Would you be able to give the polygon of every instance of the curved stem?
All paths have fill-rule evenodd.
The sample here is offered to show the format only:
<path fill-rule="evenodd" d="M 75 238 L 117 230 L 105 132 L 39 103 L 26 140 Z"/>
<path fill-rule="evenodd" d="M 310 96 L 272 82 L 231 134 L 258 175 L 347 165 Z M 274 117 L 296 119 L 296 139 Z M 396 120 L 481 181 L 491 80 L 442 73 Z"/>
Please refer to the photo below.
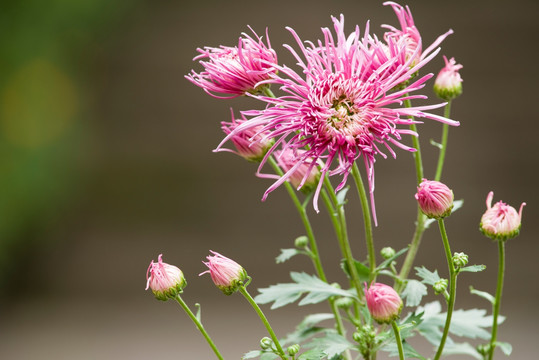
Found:
<path fill-rule="evenodd" d="M 499 258 L 499 267 L 498 272 L 497 287 L 494 304 L 493 305 L 493 321 L 491 338 L 488 356 L 488 360 L 492 360 L 494 352 L 496 345 L 497 332 L 498 324 L 498 319 L 500 307 L 503 288 L 504 277 L 505 259 L 505 241 L 498 240 Z"/>
<path fill-rule="evenodd" d="M 282 348 L 276 335 L 264 314 L 260 308 L 256 303 L 243 284 L 238 289 L 251 305 L 258 315 L 266 328 L 276 347 L 278 354 L 283 360 L 288 360 Z"/>
<path fill-rule="evenodd" d="M 419 140 L 417 136 L 412 136 L 412 141 L 413 147 L 417 150 L 413 154 L 416 167 L 416 174 L 417 184 L 419 185 L 424 177 L 422 160 Z M 411 107 L 411 101 L 408 99 L 404 100 L 404 104 L 407 108 Z M 411 130 L 417 133 L 417 128 L 416 124 L 411 124 L 410 127 Z M 413 116 L 409 118 L 413 120 Z"/>
<path fill-rule="evenodd" d="M 400 335 L 400 331 L 398 326 L 395 321 L 392 321 L 391 323 L 395 336 L 396 343 L 398 348 L 399 356 L 400 360 L 404 360 L 405 358 L 404 354 L 402 341 Z"/>
<path fill-rule="evenodd" d="M 316 241 L 312 227 L 305 208 L 302 204 L 298 198 L 295 190 L 289 182 L 285 180 L 284 184 L 290 197 L 296 208 L 301 218 L 303 224 L 305 228 L 309 242 L 310 250 L 312 254 L 311 258 L 320 279 L 327 283 L 327 279 L 322 266 Z M 277 175 L 281 176 L 285 175 L 282 170 L 272 156 L 268 157 L 268 161 L 276 173 Z"/>
<path fill-rule="evenodd" d="M 204 328 L 202 324 L 193 313 L 187 305 L 180 296 L 179 294 L 176 298 L 176 300 L 188 315 L 195 324 L 206 340 L 214 352 L 218 359 L 223 360 L 222 356 L 215 345 L 210 337 Z"/>
<path fill-rule="evenodd" d="M 434 178 L 436 181 L 440 181 L 442 173 L 445 157 L 447 146 L 448 137 L 449 125 L 444 123 L 443 126 L 441 143 L 441 147 L 438 160 L 436 173 Z M 449 100 L 444 109 L 444 117 L 449 118 L 450 114 L 451 102 Z"/>
<path fill-rule="evenodd" d="M 354 162 L 352 169 L 353 178 L 354 178 L 360 199 L 362 209 L 365 228 L 365 236 L 368 253 L 370 273 L 369 278 L 369 282 L 375 279 L 376 260 L 375 255 L 375 250 L 374 245 L 370 211 L 366 193 L 365 189 L 357 164 Z"/>
<path fill-rule="evenodd" d="M 448 264 L 450 275 L 450 288 L 447 314 L 443 332 L 438 349 L 435 355 L 434 360 L 438 360 L 441 356 L 443 351 L 448 334 L 455 302 L 456 292 L 456 282 L 458 273 L 455 268 L 452 259 L 451 252 L 447 235 L 443 219 L 439 219 L 438 222 L 446 256 Z"/>

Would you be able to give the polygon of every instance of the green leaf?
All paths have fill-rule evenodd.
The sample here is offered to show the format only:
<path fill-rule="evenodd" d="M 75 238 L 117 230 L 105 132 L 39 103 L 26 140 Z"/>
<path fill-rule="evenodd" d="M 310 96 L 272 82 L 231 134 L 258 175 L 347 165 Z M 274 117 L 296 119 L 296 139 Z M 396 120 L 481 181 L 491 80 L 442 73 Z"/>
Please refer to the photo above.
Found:
<path fill-rule="evenodd" d="M 390 263 L 403 254 L 408 251 L 408 248 L 404 248 L 397 252 L 391 257 L 385 260 L 377 266 L 376 270 L 374 271 L 378 272 L 383 269 L 387 267 Z"/>
<path fill-rule="evenodd" d="M 406 287 L 401 295 L 406 301 L 406 306 L 414 307 L 419 305 L 423 296 L 427 294 L 427 287 L 421 282 L 417 280 L 408 280 Z"/>
<path fill-rule="evenodd" d="M 298 360 L 320 360 L 326 357 L 326 353 L 324 351 L 317 349 L 313 349 L 305 352 L 298 357 Z"/>
<path fill-rule="evenodd" d="M 497 347 L 499 347 L 505 355 L 510 356 L 512 352 L 512 346 L 510 343 L 504 342 L 500 342 L 496 341 L 495 343 Z"/>
<path fill-rule="evenodd" d="M 459 269 L 460 272 L 478 272 L 482 271 L 486 269 L 486 266 L 484 265 L 470 265 L 472 266 L 467 266 Z"/>
<path fill-rule="evenodd" d="M 348 349 L 354 348 L 354 345 L 345 338 L 337 333 L 333 331 L 326 333 L 326 336 L 319 338 L 314 339 L 309 343 L 304 346 L 307 347 L 316 349 L 324 351 L 327 354 L 328 358 L 331 358 L 342 353 Z"/>
<path fill-rule="evenodd" d="M 415 359 L 426 360 L 426 358 L 422 356 L 408 343 L 404 342 L 403 347 L 404 355 L 406 359 Z M 398 348 L 396 342 L 393 342 L 386 345 L 382 348 L 381 349 L 382 351 L 389 352 L 389 356 L 397 356 L 399 355 Z"/>
<path fill-rule="evenodd" d="M 495 300 L 494 296 L 486 292 L 477 290 L 472 287 L 474 286 L 470 286 L 470 293 L 473 294 L 477 295 L 485 299 L 491 303 L 492 304 L 494 304 Z"/>
<path fill-rule="evenodd" d="M 195 306 L 197 309 L 195 316 L 198 321 L 201 322 L 201 305 L 199 303 L 195 303 Z"/>
<path fill-rule="evenodd" d="M 369 267 L 358 261 L 354 260 L 354 265 L 355 265 L 358 276 L 361 283 L 365 282 L 369 282 L 370 278 L 370 271 Z M 341 261 L 341 267 L 345 273 L 348 277 L 349 278 L 351 278 L 350 271 L 347 261 L 343 258 Z"/>
<path fill-rule="evenodd" d="M 477 351 L 473 346 L 466 342 L 463 343 L 447 342 L 443 350 L 443 355 L 468 355 L 475 358 L 475 359 L 482 360 L 483 358 Z"/>
<path fill-rule="evenodd" d="M 260 357 L 260 360 L 275 360 L 280 358 L 279 356 L 272 352 L 263 352 Z"/>
<path fill-rule="evenodd" d="M 334 318 L 334 315 L 330 313 L 318 313 L 306 316 L 302 322 L 297 325 L 295 331 L 287 335 L 287 337 L 281 341 L 281 345 L 291 344 L 302 343 L 310 337 L 319 332 L 324 330 L 324 328 L 314 326 L 320 322 Z"/>
<path fill-rule="evenodd" d="M 252 350 L 254 351 L 250 351 L 242 356 L 242 359 L 247 360 L 245 359 L 250 359 L 258 357 L 262 354 L 262 352 L 258 350 Z"/>
<path fill-rule="evenodd" d="M 417 267 L 415 267 L 416 271 L 416 275 L 422 279 L 422 282 L 428 285 L 434 285 L 440 278 L 436 270 L 433 272 L 430 271 L 423 266 L 421 268 Z"/>
<path fill-rule="evenodd" d="M 291 248 L 287 249 L 281 249 L 281 254 L 275 258 L 277 264 L 282 263 L 283 263 L 291 258 L 296 255 L 301 254 L 305 254 L 305 252 L 299 250 L 294 248 Z"/>
<path fill-rule="evenodd" d="M 465 200 L 461 199 L 453 202 L 453 204 L 452 213 L 453 213 L 462 207 L 464 201 Z M 427 229 L 429 228 L 432 223 L 436 221 L 435 219 L 427 219 L 424 224 L 424 228 Z"/>
<path fill-rule="evenodd" d="M 437 142 L 432 139 L 430 139 L 430 144 L 440 149 L 442 149 L 443 146 L 441 146 L 443 145 Z"/>
<path fill-rule="evenodd" d="M 346 202 L 346 195 L 348 191 L 350 188 L 350 186 L 346 186 L 338 192 L 336 196 L 338 205 L 343 206 Z"/>
<path fill-rule="evenodd" d="M 278 308 L 291 303 L 299 299 L 302 295 L 306 294 L 304 298 L 300 301 L 298 305 L 315 304 L 326 300 L 332 296 L 336 296 L 355 297 L 352 293 L 348 291 L 340 289 L 326 283 L 315 276 L 304 273 L 291 272 L 291 277 L 294 283 L 277 284 L 266 288 L 259 289 L 260 294 L 255 297 L 255 301 L 260 304 L 264 304 L 273 302 L 272 309 Z"/>

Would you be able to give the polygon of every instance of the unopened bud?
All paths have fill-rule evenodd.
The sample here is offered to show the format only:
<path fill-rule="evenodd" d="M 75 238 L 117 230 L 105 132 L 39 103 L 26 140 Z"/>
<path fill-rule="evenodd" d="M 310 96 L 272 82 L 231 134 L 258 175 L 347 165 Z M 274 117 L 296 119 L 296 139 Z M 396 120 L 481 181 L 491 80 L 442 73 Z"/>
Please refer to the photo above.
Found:
<path fill-rule="evenodd" d="M 298 353 L 300 349 L 300 345 L 299 344 L 295 344 L 290 346 L 287 348 L 288 355 L 293 357 L 294 356 Z"/>
<path fill-rule="evenodd" d="M 436 219 L 440 219 L 450 215 L 453 207 L 453 192 L 444 184 L 440 182 L 423 179 L 417 190 L 415 197 L 418 202 L 420 208 L 427 217 Z"/>
<path fill-rule="evenodd" d="M 265 337 L 260 340 L 260 347 L 264 350 L 271 349 L 273 342 L 269 337 Z"/>
<path fill-rule="evenodd" d="M 454 266 L 460 268 L 466 266 L 466 265 L 468 262 L 468 256 L 465 254 L 461 252 L 462 253 L 457 253 L 455 252 L 453 257 L 452 259 Z"/>
<path fill-rule="evenodd" d="M 209 250 L 214 256 L 207 256 L 208 262 L 202 262 L 210 269 L 200 274 L 209 273 L 215 285 L 226 295 L 230 295 L 239 290 L 239 286 L 240 288 L 249 277 L 243 267 L 234 261 L 216 252 Z"/>
<path fill-rule="evenodd" d="M 448 284 L 448 280 L 442 278 L 434 283 L 433 285 L 433 289 L 436 295 L 444 292 L 447 288 Z"/>
<path fill-rule="evenodd" d="M 309 241 L 307 236 L 301 236 L 295 239 L 295 247 L 300 249 L 304 248 L 308 245 L 308 241 Z"/>
<path fill-rule="evenodd" d="M 389 247 L 383 247 L 380 252 L 382 257 L 387 260 L 395 255 L 395 251 L 393 248 Z"/>
<path fill-rule="evenodd" d="M 354 303 L 354 301 L 352 298 L 348 297 L 340 297 L 335 301 L 335 305 L 339 308 L 343 309 L 347 309 L 351 307 Z"/>
<path fill-rule="evenodd" d="M 461 64 L 456 64 L 454 57 L 449 60 L 444 56 L 445 66 L 439 73 L 435 81 L 434 87 L 434 91 L 437 96 L 442 99 L 448 101 L 453 99 L 461 95 L 462 91 L 462 79 L 458 71 L 463 67 Z"/>
<path fill-rule="evenodd" d="M 178 267 L 162 262 L 162 253 L 158 256 L 158 260 L 157 264 L 152 261 L 147 271 L 147 283 L 146 290 L 150 288 L 157 299 L 165 301 L 171 298 L 175 298 L 178 294 L 182 292 L 187 283 L 181 270 Z"/>
<path fill-rule="evenodd" d="M 504 241 L 516 237 L 519 233 L 521 225 L 522 209 L 526 204 L 522 203 L 518 212 L 511 206 L 501 201 L 498 202 L 492 206 L 493 192 L 491 191 L 487 197 L 487 210 L 481 218 L 480 227 L 481 232 L 491 239 Z"/>
<path fill-rule="evenodd" d="M 380 283 L 372 283 L 369 288 L 365 283 L 365 297 L 368 309 L 373 319 L 380 323 L 390 323 L 395 320 L 398 319 L 403 306 L 403 301 L 395 290 L 390 286 Z"/>

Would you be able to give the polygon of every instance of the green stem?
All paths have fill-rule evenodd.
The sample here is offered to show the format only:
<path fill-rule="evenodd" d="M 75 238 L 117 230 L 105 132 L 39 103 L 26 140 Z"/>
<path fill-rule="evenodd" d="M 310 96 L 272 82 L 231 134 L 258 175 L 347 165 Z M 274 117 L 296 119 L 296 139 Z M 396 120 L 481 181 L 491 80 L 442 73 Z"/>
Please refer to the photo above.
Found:
<path fill-rule="evenodd" d="M 306 231 L 309 242 L 310 250 L 312 255 L 311 258 L 313 262 L 315 268 L 320 279 L 327 283 L 327 279 L 322 266 L 317 244 L 311 224 L 304 206 L 302 204 L 298 198 L 295 190 L 287 180 L 284 184 L 290 197 L 296 208 L 300 216 Z M 284 174 L 282 170 L 277 163 L 274 158 L 270 156 L 268 159 L 268 161 L 273 168 L 277 175 L 282 177 Z"/>
<path fill-rule="evenodd" d="M 276 98 L 276 97 L 271 90 L 269 86 L 263 86 L 261 90 L 261 92 L 265 94 L 267 96 L 272 98 Z"/>
<path fill-rule="evenodd" d="M 416 176 L 417 184 L 419 185 L 424 177 L 423 173 L 423 169 L 421 153 L 419 140 L 417 136 L 412 136 L 412 141 L 413 147 L 417 150 L 413 154 L 416 167 Z M 404 100 L 404 104 L 407 108 L 411 107 L 411 101 L 408 99 Z M 411 130 L 417 133 L 417 128 L 416 124 L 411 124 L 410 127 Z M 413 120 L 413 116 L 409 118 Z"/>
<path fill-rule="evenodd" d="M 396 343 L 398 348 L 399 356 L 400 360 L 404 360 L 405 358 L 404 354 L 402 341 L 400 335 L 400 331 L 398 326 L 395 321 L 392 321 L 391 324 L 394 331 Z"/>
<path fill-rule="evenodd" d="M 276 335 L 264 314 L 260 308 L 256 303 L 252 297 L 248 292 L 244 284 L 238 287 L 241 293 L 247 300 L 251 305 L 258 315 L 262 321 L 274 343 L 276 347 L 278 354 L 283 360 L 288 360 L 282 348 Z"/>
<path fill-rule="evenodd" d="M 218 359 L 223 360 L 222 356 L 215 345 L 210 337 L 204 328 L 202 324 L 193 313 L 187 305 L 180 296 L 179 294 L 176 298 L 177 301 L 188 315 L 195 324 L 206 340 L 214 352 Z"/>
<path fill-rule="evenodd" d="M 447 146 L 449 127 L 449 125 L 444 123 L 443 125 L 441 145 L 435 177 L 435 181 L 440 181 L 442 173 L 445 157 Z M 444 109 L 444 117 L 449 118 L 450 114 L 451 102 L 449 100 Z"/>
<path fill-rule="evenodd" d="M 494 352 L 496 345 L 497 332 L 498 324 L 498 319 L 500 307 L 503 288 L 504 277 L 505 261 L 505 241 L 498 240 L 499 258 L 499 264 L 497 284 L 495 299 L 493 306 L 493 319 L 492 332 L 489 350 L 488 359 L 491 360 L 493 359 Z"/>
<path fill-rule="evenodd" d="M 363 292 L 361 288 L 361 284 L 354 261 L 349 241 L 347 230 L 345 214 L 343 206 L 339 204 L 333 188 L 326 175 L 323 180 L 332 203 L 333 203 L 333 207 L 336 211 L 339 220 L 340 234 L 339 241 L 343 255 L 348 266 L 350 273 L 352 285 L 356 290 L 359 299 L 363 298 Z"/>
<path fill-rule="evenodd" d="M 441 356 L 443 351 L 448 334 L 455 302 L 456 292 L 456 283 L 458 271 L 456 271 L 452 258 L 448 239 L 443 219 L 439 219 L 438 222 L 446 256 L 448 264 L 450 275 L 450 288 L 448 306 L 447 314 L 443 332 L 438 349 L 435 355 L 434 360 L 438 360 Z"/>
<path fill-rule="evenodd" d="M 375 251 L 373 239 L 373 234 L 371 220 L 371 216 L 369 206 L 365 189 L 357 164 L 354 162 L 352 169 L 353 178 L 354 178 L 356 185 L 361 204 L 365 229 L 365 236 L 368 253 L 370 271 L 369 280 L 372 281 L 375 279 L 375 274 L 376 264 Z"/>

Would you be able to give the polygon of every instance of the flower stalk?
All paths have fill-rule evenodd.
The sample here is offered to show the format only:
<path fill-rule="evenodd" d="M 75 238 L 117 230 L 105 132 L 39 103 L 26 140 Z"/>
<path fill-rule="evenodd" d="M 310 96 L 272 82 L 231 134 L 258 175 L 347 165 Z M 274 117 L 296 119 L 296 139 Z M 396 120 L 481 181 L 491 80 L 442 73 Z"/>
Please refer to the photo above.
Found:
<path fill-rule="evenodd" d="M 496 342 L 498 325 L 498 319 L 501 302 L 502 293 L 503 289 L 504 278 L 505 264 L 505 241 L 498 240 L 498 269 L 497 286 L 494 303 L 493 304 L 493 321 L 491 337 L 488 355 L 488 360 L 493 360 L 494 351 L 496 346 Z"/>
<path fill-rule="evenodd" d="M 187 314 L 202 334 L 211 348 L 214 352 L 216 356 L 219 360 L 224 360 L 218 349 L 207 332 L 204 328 L 201 322 L 191 310 L 188 306 L 183 300 L 179 294 L 176 296 L 176 300 Z"/>
<path fill-rule="evenodd" d="M 396 321 L 392 321 L 391 324 L 392 327 L 395 335 L 395 338 L 398 350 L 400 360 L 404 360 L 405 358 L 402 341 L 401 338 L 400 334 L 400 330 L 397 324 L 396 325 Z"/>
<path fill-rule="evenodd" d="M 443 124 L 442 133 L 441 146 L 438 160 L 436 172 L 434 180 L 440 181 L 444 164 L 446 151 L 447 147 L 449 127 L 447 124 Z M 450 114 L 451 106 L 451 99 L 444 108 L 444 117 L 449 118 Z"/>

